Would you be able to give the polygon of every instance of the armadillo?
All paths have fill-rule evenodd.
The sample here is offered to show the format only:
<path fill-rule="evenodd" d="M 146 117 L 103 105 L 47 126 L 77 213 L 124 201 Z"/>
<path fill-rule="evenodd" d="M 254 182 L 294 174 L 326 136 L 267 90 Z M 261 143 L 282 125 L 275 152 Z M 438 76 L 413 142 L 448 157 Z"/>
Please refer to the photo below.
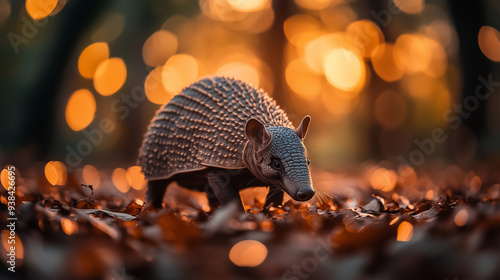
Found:
<path fill-rule="evenodd" d="M 154 207 L 161 209 L 166 188 L 171 182 L 176 181 L 178 185 L 189 189 L 206 192 L 211 209 L 237 201 L 242 206 L 239 190 L 250 187 L 263 186 L 271 188 L 266 198 L 265 207 L 282 205 L 284 192 L 296 201 L 307 201 L 315 195 L 309 168 L 310 162 L 303 140 L 306 135 L 310 121 L 309 115 L 304 117 L 296 130 L 285 113 L 266 92 L 240 80 L 226 77 L 213 76 L 204 78 L 185 88 L 158 111 L 150 124 L 140 149 L 138 161 L 148 182 L 147 200 Z"/>

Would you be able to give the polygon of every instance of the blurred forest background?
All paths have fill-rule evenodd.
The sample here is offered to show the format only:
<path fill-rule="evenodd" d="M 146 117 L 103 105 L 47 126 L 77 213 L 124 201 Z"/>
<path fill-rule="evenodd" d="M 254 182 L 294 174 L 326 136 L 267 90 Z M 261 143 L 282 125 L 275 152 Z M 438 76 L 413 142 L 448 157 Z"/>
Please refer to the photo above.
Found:
<path fill-rule="evenodd" d="M 63 184 L 66 171 L 84 172 L 84 180 L 99 184 L 98 168 L 114 169 L 113 174 L 127 176 L 128 185 L 134 185 L 132 177 L 140 171 L 135 165 L 138 150 L 150 119 L 159 108 L 184 87 L 206 75 L 227 75 L 243 79 L 269 92 L 287 112 L 295 126 L 306 113 L 312 116 L 312 126 L 306 142 L 315 168 L 338 170 L 370 160 L 389 162 L 395 170 L 402 162 L 414 168 L 436 161 L 469 168 L 481 161 L 497 161 L 500 150 L 500 100 L 498 93 L 500 46 L 499 19 L 500 3 L 494 0 L 472 1 L 405 0 L 393 1 L 315 0 L 252 0 L 95 1 L 37 0 L 18 1 L 0 0 L 1 60 L 0 76 L 1 164 L 15 164 L 20 169 L 44 170 L 51 185 Z"/>

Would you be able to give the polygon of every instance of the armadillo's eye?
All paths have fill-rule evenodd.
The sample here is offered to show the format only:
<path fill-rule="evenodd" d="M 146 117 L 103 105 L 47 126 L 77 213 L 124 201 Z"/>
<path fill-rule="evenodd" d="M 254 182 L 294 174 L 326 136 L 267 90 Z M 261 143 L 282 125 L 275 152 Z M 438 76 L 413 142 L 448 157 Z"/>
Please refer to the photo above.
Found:
<path fill-rule="evenodd" d="M 311 163 L 310 159 L 307 159 L 307 165 L 309 166 Z"/>
<path fill-rule="evenodd" d="M 281 160 L 275 159 L 273 160 L 272 160 L 271 164 L 272 168 L 276 169 L 277 170 L 281 169 L 282 167 L 282 165 L 280 161 Z"/>

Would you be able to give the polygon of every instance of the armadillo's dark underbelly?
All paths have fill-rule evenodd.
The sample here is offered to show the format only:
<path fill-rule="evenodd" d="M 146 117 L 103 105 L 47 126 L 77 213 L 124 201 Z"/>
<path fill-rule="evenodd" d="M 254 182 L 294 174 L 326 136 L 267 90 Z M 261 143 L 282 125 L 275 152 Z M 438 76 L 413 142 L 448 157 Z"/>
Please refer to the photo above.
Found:
<path fill-rule="evenodd" d="M 207 180 L 207 172 L 214 172 L 228 182 L 227 187 L 230 188 L 236 188 L 240 190 L 251 187 L 264 186 L 264 184 L 259 180 L 246 168 L 237 170 L 210 167 L 200 171 L 196 171 L 185 173 L 174 174 L 168 181 L 172 182 L 176 181 L 179 186 L 189 189 L 202 192 L 211 192 L 211 190 Z"/>

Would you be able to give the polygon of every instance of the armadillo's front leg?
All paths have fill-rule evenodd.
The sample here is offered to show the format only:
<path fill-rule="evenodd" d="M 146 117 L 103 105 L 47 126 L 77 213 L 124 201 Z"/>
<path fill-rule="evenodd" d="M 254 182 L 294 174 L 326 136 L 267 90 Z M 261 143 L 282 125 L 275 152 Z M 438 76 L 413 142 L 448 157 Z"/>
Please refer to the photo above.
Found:
<path fill-rule="evenodd" d="M 272 206 L 275 207 L 282 205 L 284 193 L 283 190 L 280 189 L 276 187 L 273 187 L 271 186 L 268 193 L 266 197 L 266 201 L 264 207 L 264 209 L 267 209 Z"/>
<path fill-rule="evenodd" d="M 165 191 L 170 182 L 170 180 L 151 180 L 149 181 L 148 182 L 148 188 L 146 196 L 147 196 L 147 201 L 151 203 L 153 207 L 158 208 L 162 208 L 163 196 L 164 198 Z"/>
<path fill-rule="evenodd" d="M 220 171 L 211 171 L 207 173 L 207 178 L 208 182 L 216 197 L 222 206 L 225 206 L 233 201 L 237 201 L 239 206 L 242 211 L 243 207 L 241 200 L 238 189 L 234 187 L 234 182 L 232 185 L 230 180 L 231 176 L 223 170 Z"/>

